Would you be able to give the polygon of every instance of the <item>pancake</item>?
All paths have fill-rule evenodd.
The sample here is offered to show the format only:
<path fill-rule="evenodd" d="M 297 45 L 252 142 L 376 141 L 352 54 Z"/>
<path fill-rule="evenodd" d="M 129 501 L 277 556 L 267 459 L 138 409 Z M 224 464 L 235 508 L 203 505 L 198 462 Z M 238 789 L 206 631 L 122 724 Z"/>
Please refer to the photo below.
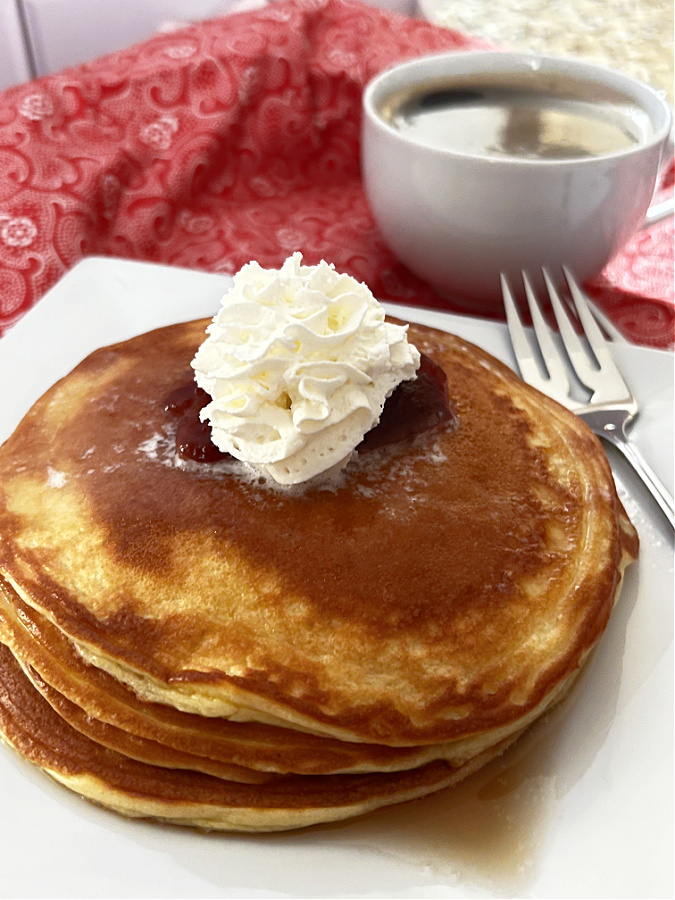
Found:
<path fill-rule="evenodd" d="M 509 740 L 458 768 L 442 760 L 400 773 L 389 774 L 277 777 L 262 786 L 232 782 L 184 769 L 169 770 L 138 762 L 99 745 L 68 725 L 35 690 L 8 649 L 0 643 L 0 735 L 9 746 L 70 789 L 100 805 L 130 817 L 140 817 L 202 828 L 244 832 L 288 830 L 357 816 L 380 807 L 414 799 L 455 784 L 508 747 Z"/>
<path fill-rule="evenodd" d="M 449 413 L 429 429 L 359 450 L 338 479 L 281 489 L 252 477 L 236 460 L 190 464 L 176 458 L 176 419 L 165 410 L 166 400 L 192 381 L 190 363 L 209 323 L 201 320 L 163 328 L 93 353 L 35 404 L 0 451 L 0 634 L 6 678 L 18 693 L 4 702 L 2 726 L 7 742 L 69 787 L 118 811 L 217 828 L 250 830 L 288 828 L 351 815 L 451 785 L 504 749 L 528 725 L 563 697 L 604 630 L 619 590 L 624 568 L 637 554 L 637 536 L 620 503 L 602 446 L 580 419 L 534 390 L 482 350 L 443 332 L 411 324 L 408 337 L 446 375 Z"/>
<path fill-rule="evenodd" d="M 418 767 L 435 759 L 446 759 L 456 767 L 486 749 L 485 736 L 443 744 L 406 748 L 342 741 L 260 723 L 243 723 L 186 713 L 166 705 L 141 700 L 130 688 L 99 669 L 84 662 L 63 633 L 21 601 L 12 588 L 0 581 L 0 639 L 12 652 L 38 691 L 72 726 L 98 742 L 140 760 L 170 767 L 188 768 L 237 781 L 260 783 L 265 779 L 258 773 L 295 774 L 344 774 L 350 772 L 394 771 Z M 492 744 L 506 739 L 512 732 L 510 728 L 490 735 Z"/>
<path fill-rule="evenodd" d="M 171 442 L 163 400 L 190 378 L 189 364 L 206 326 L 205 321 L 162 329 L 93 354 L 38 402 L 0 452 L 0 571 L 21 597 L 71 637 L 86 658 L 132 685 L 140 695 L 200 714 L 283 723 L 344 739 L 401 745 L 451 740 L 516 721 L 550 692 L 563 673 L 575 668 L 603 630 L 613 603 L 630 529 L 618 502 L 608 464 L 599 443 L 576 417 L 526 387 L 505 367 L 453 337 L 412 325 L 410 339 L 444 369 L 458 420 L 406 445 L 358 459 L 337 489 L 276 492 L 231 476 L 178 468 L 160 450 Z"/>

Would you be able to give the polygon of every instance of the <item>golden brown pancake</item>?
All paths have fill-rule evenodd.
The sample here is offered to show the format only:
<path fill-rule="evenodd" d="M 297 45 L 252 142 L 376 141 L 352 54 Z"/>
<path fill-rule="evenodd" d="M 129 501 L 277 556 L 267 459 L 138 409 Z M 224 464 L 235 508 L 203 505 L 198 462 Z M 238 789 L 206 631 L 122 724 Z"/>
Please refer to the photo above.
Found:
<path fill-rule="evenodd" d="M 12 651 L 39 692 L 71 725 L 99 743 L 155 765 L 189 768 L 237 781 L 260 783 L 265 780 L 261 773 L 326 774 L 399 770 L 417 767 L 435 759 L 446 759 L 457 766 L 485 749 L 484 740 L 461 740 L 445 744 L 406 748 L 341 741 L 286 728 L 251 722 L 242 723 L 184 712 L 163 704 L 143 701 L 129 687 L 102 670 L 85 663 L 62 632 L 20 600 L 11 587 L 0 580 L 0 640 Z M 492 742 L 504 740 L 510 732 L 491 735 Z"/>
<path fill-rule="evenodd" d="M 30 714 L 5 713 L 5 735 L 11 744 L 77 791 L 126 812 L 228 828 L 277 828 L 340 817 L 451 784 L 495 754 L 565 693 L 606 626 L 626 564 L 637 554 L 637 537 L 618 500 L 608 462 L 597 439 L 578 418 L 522 383 L 511 371 L 478 348 L 442 332 L 411 324 L 409 339 L 445 371 L 451 418 L 421 434 L 354 457 L 337 483 L 278 490 L 245 475 L 239 462 L 177 464 L 174 420 L 164 409 L 166 398 L 193 378 L 190 363 L 209 323 L 201 321 L 160 329 L 92 354 L 38 401 L 0 451 L 0 640 L 12 650 L 11 677 L 29 697 Z M 61 723 L 47 764 L 25 749 L 38 719 L 42 744 L 49 745 L 43 722 Z M 160 768 L 175 775 L 171 797 L 131 787 L 136 774 L 155 785 Z M 122 781 L 112 788 L 101 767 L 101 752 L 118 753 Z M 198 779 L 221 784 L 210 807 L 203 808 Z M 67 743 L 76 741 L 80 770 L 67 766 Z M 308 795 L 301 803 L 289 799 L 297 785 Z"/>
<path fill-rule="evenodd" d="M 133 760 L 96 743 L 69 725 L 35 690 L 8 649 L 0 643 L 0 734 L 8 745 L 69 788 L 103 806 L 129 816 L 155 818 L 171 823 L 224 830 L 247 831 L 285 830 L 355 816 L 383 806 L 414 799 L 453 784 L 479 768 L 508 746 L 508 740 L 458 768 L 443 760 L 400 773 L 378 773 L 366 775 L 278 776 L 261 785 L 233 782 L 197 772 L 178 769 L 169 770 Z"/>

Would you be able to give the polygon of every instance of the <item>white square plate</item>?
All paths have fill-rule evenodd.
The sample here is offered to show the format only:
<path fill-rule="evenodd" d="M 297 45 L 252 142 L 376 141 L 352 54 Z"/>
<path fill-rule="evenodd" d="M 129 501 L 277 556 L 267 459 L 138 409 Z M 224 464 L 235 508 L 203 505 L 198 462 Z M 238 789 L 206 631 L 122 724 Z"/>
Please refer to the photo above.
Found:
<path fill-rule="evenodd" d="M 609 452 L 620 494 L 643 542 L 639 563 L 629 570 L 621 599 L 602 641 L 568 700 L 532 728 L 507 754 L 452 791 L 346 823 L 279 835 L 247 836 L 208 834 L 121 818 L 76 797 L 4 747 L 0 747 L 0 897 L 179 897 L 183 898 L 302 897 L 664 897 L 673 895 L 673 536 L 657 507 L 621 459 Z M 0 342 L 0 442 L 9 435 L 32 402 L 93 349 L 168 323 L 214 314 L 230 281 L 229 277 L 116 259 L 88 258 L 77 265 Z M 632 434 L 666 486 L 673 490 L 673 355 L 627 345 L 615 346 L 616 359 L 643 408 Z M 392 314 L 452 331 L 512 363 L 504 325 L 417 308 L 391 306 Z"/>

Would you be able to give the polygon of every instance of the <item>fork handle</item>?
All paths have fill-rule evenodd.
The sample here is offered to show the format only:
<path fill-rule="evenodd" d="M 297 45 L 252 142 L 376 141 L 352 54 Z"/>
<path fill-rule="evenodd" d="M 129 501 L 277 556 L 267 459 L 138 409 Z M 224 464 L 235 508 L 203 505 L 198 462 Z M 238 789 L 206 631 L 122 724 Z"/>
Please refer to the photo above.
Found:
<path fill-rule="evenodd" d="M 675 529 L 675 508 L 673 498 L 665 486 L 651 468 L 635 445 L 619 432 L 610 432 L 604 431 L 602 436 L 620 450 L 650 491 L 661 509 L 670 522 L 671 527 Z"/>

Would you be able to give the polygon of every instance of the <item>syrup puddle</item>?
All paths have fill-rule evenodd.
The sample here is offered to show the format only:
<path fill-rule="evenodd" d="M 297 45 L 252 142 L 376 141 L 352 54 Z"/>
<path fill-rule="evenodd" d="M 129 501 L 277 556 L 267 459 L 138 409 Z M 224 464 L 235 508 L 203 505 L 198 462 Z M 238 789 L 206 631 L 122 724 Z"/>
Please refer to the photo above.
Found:
<path fill-rule="evenodd" d="M 350 825 L 322 826 L 329 830 L 340 829 L 344 841 L 357 845 L 361 851 L 376 852 L 395 857 L 398 862 L 423 867 L 430 878 L 442 878 L 451 884 L 489 890 L 499 897 L 525 892 L 536 876 L 537 865 L 557 798 L 553 759 L 554 735 L 548 734 L 547 720 L 543 719 L 500 757 L 455 787 L 431 796 L 396 807 L 381 809 Z"/>
<path fill-rule="evenodd" d="M 561 801 L 587 769 L 605 739 L 615 713 L 620 680 L 616 662 L 622 660 L 625 620 L 633 606 L 624 602 L 622 612 L 611 621 L 604 642 L 597 648 L 567 696 L 554 708 L 533 724 L 503 755 L 455 787 L 399 807 L 386 808 L 342 826 L 340 841 L 362 854 L 384 855 L 421 873 L 426 885 L 447 886 L 454 896 L 531 897 L 551 842 Z"/>

